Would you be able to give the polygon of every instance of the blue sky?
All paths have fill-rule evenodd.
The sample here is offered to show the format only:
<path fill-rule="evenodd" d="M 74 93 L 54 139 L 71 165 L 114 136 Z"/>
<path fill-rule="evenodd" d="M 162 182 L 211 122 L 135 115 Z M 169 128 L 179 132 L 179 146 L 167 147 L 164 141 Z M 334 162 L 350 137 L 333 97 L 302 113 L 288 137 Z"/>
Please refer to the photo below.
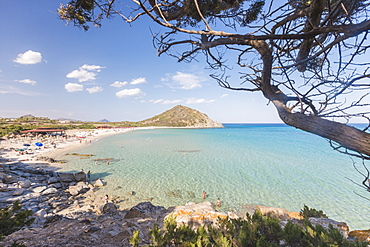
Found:
<path fill-rule="evenodd" d="M 68 118 L 87 121 L 97 121 L 105 118 L 111 121 L 138 121 L 146 119 L 180 104 L 190 107 L 205 113 L 214 120 L 225 123 L 236 122 L 281 122 L 274 108 L 258 93 L 252 93 L 232 91 L 221 88 L 209 75 L 210 71 L 205 69 L 206 65 L 202 56 L 198 57 L 198 62 L 186 63 L 178 63 L 174 58 L 163 55 L 159 58 L 152 44 L 151 29 L 157 31 L 161 29 L 156 24 L 147 19 L 143 18 L 129 25 L 119 18 L 104 21 L 102 28 L 92 28 L 87 32 L 72 26 L 68 26 L 57 17 L 56 10 L 62 1 L 58 0 L 0 0 L 0 29 L 1 33 L 0 48 L 0 117 L 18 117 L 29 113 L 37 117 Z"/>

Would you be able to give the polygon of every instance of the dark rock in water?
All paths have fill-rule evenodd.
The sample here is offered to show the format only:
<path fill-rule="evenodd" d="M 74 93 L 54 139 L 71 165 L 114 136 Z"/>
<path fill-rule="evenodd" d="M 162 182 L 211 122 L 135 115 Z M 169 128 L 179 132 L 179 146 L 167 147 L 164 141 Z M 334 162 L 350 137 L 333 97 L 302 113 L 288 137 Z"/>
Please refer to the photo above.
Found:
<path fill-rule="evenodd" d="M 189 198 L 191 198 L 191 199 L 195 198 L 195 193 L 190 191 L 187 192 Z"/>
<path fill-rule="evenodd" d="M 182 195 L 180 190 L 173 190 L 175 191 L 170 191 L 167 193 L 168 197 L 178 198 L 182 198 Z"/>

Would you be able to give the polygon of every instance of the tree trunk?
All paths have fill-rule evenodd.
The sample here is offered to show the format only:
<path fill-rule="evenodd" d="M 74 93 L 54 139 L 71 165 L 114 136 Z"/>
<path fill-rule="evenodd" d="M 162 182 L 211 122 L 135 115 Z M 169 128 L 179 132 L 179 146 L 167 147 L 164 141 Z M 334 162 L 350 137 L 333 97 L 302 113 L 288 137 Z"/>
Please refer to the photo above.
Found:
<path fill-rule="evenodd" d="M 305 115 L 301 113 L 291 113 L 287 108 L 284 103 L 275 99 L 273 102 L 278 112 L 279 116 L 282 120 L 286 124 L 297 128 L 320 136 L 331 140 L 336 142 L 345 148 L 352 150 L 365 155 L 370 156 L 370 134 L 348 125 L 328 120 L 315 116 L 311 116 Z"/>

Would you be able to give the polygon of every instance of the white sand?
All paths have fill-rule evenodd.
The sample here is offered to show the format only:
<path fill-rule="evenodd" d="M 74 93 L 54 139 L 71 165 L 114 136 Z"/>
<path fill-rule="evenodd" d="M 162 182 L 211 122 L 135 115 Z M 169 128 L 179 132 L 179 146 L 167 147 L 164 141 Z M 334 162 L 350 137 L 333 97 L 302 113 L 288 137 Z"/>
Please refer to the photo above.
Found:
<path fill-rule="evenodd" d="M 41 136 L 37 137 L 18 137 L 0 141 L 0 157 L 8 161 L 15 162 L 23 162 L 31 165 L 40 164 L 49 165 L 56 168 L 64 164 L 58 163 L 49 163 L 37 160 L 37 157 L 47 157 L 55 159 L 59 158 L 64 154 L 83 147 L 90 144 L 99 139 L 111 135 L 125 132 L 135 129 L 133 128 L 118 128 L 116 129 L 90 130 L 67 130 L 66 133 L 68 137 L 64 138 L 60 136 L 50 137 Z M 34 144 L 37 142 L 43 143 L 43 147 L 38 147 Z M 85 138 L 77 138 L 77 136 L 85 136 Z M 17 151 L 17 149 L 23 149 L 26 151 Z M 24 144 L 30 144 L 30 146 L 24 146 Z"/>

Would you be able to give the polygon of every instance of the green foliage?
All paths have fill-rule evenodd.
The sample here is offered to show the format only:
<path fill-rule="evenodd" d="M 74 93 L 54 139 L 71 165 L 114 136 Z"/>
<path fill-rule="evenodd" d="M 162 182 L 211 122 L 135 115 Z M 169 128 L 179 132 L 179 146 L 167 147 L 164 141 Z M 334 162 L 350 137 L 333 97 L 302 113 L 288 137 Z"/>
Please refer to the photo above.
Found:
<path fill-rule="evenodd" d="M 309 221 L 305 220 L 297 224 L 288 222 L 284 228 L 281 227 L 279 219 L 262 215 L 259 210 L 251 216 L 247 214 L 245 219 L 220 219 L 218 227 L 209 226 L 207 227 L 201 226 L 194 230 L 189 225 L 183 225 L 177 226 L 175 218 L 170 217 L 165 220 L 163 229 L 159 229 L 157 224 L 150 230 L 151 244 L 146 246 L 152 247 L 159 246 L 203 247 L 209 247 L 213 246 L 220 247 L 273 247 L 284 246 L 305 247 L 310 246 L 335 247 L 364 247 L 368 244 L 361 242 L 350 242 L 343 237 L 338 230 L 330 226 L 328 230 L 320 225 L 313 226 Z M 140 240 L 138 236 L 139 232 L 135 232 L 133 236 L 129 239 L 132 246 L 138 246 Z"/>
<path fill-rule="evenodd" d="M 301 216 L 305 219 L 307 219 L 311 217 L 320 218 L 328 218 L 323 212 L 322 210 L 317 210 L 313 208 L 309 208 L 308 206 L 304 205 L 304 207 L 300 212 L 300 216 Z"/>
<path fill-rule="evenodd" d="M 22 208 L 19 201 L 15 201 L 12 206 L 5 207 L 0 209 L 0 239 L 20 229 L 25 226 L 29 226 L 34 220 L 34 218 L 29 218 L 32 214 L 32 210 L 22 210 Z"/>
<path fill-rule="evenodd" d="M 83 122 L 85 123 L 83 123 L 80 125 L 75 126 L 75 128 L 80 129 L 95 129 L 95 125 L 91 123 Z"/>
<path fill-rule="evenodd" d="M 130 237 L 129 242 L 133 247 L 138 247 L 139 245 L 140 239 L 140 235 L 139 237 L 140 232 L 137 230 L 135 231 L 134 231 L 133 235 Z"/>

